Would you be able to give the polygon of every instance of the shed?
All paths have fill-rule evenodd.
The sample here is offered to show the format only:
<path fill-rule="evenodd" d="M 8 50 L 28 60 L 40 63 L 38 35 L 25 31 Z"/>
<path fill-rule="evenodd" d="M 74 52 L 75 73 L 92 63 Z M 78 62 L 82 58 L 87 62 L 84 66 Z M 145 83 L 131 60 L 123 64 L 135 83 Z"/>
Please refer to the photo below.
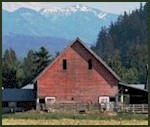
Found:
<path fill-rule="evenodd" d="M 9 88 L 5 88 L 7 89 L 3 89 L 2 92 L 2 109 L 3 113 L 8 112 L 12 111 L 11 110 L 15 111 L 19 111 L 28 110 L 34 108 L 35 108 L 36 94 L 35 94 L 36 92 L 34 90 L 30 89 L 23 89 Z"/>
<path fill-rule="evenodd" d="M 35 99 L 35 91 L 30 89 L 20 89 L 12 88 L 14 89 L 10 88 L 12 89 L 5 88 L 7 89 L 3 89 L 2 92 L 2 101 L 3 101 L 7 102 L 5 101 L 11 102 L 12 101 L 16 102 L 21 101 L 34 101 Z"/>
<path fill-rule="evenodd" d="M 118 84 L 119 88 L 118 94 L 121 98 L 120 99 L 122 100 L 118 100 L 124 103 L 131 104 L 148 104 L 148 91 L 144 86 L 146 85 L 136 84 L 132 85 L 124 83 L 119 82 L 121 83 Z"/>

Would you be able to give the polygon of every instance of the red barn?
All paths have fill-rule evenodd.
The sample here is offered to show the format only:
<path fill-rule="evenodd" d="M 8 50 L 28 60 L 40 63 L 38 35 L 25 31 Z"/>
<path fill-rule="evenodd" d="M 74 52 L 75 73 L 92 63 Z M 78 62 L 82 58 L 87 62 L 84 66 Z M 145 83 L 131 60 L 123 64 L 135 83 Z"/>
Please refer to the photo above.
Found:
<path fill-rule="evenodd" d="M 109 101 L 113 100 L 114 101 L 116 96 L 118 93 L 118 83 L 120 79 L 117 75 L 111 68 L 106 65 L 106 63 L 93 52 L 78 38 L 70 44 L 49 66 L 35 79 L 37 92 L 37 103 L 43 103 L 54 102 L 59 103 L 63 102 L 90 103 L 97 103 L 97 104 L 101 101 Z"/>

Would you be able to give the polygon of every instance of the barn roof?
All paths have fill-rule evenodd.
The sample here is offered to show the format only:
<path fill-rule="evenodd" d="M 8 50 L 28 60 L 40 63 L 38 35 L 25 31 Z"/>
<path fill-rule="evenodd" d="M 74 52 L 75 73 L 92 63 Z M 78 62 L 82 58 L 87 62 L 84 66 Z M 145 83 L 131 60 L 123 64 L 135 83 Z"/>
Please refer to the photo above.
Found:
<path fill-rule="evenodd" d="M 137 89 L 137 90 L 145 91 L 145 92 L 148 92 L 148 90 L 147 89 L 143 89 L 144 86 L 143 86 L 143 84 L 135 84 L 133 85 L 133 84 L 126 84 L 127 83 L 119 82 L 119 85 L 121 85 L 129 88 Z M 142 85 L 141 87 L 140 85 Z M 139 86 L 138 86 L 139 85 Z"/>
<path fill-rule="evenodd" d="M 5 88 L 7 89 L 3 89 L 2 92 L 2 101 L 34 101 L 35 99 L 35 91 L 30 89 L 23 89 L 9 88 Z"/>
<path fill-rule="evenodd" d="M 53 64 L 54 62 L 55 64 L 55 60 L 56 62 L 58 58 L 61 57 L 62 54 L 70 47 L 75 43 L 78 42 L 85 47 L 85 49 L 89 51 L 97 60 L 105 66 L 105 68 L 107 68 L 110 73 L 119 81 L 120 81 L 120 77 L 107 65 L 105 61 L 101 60 L 103 59 L 101 58 L 88 47 L 81 39 L 77 37 L 74 41 L 71 42 L 59 56 L 49 65 L 32 81 L 35 82 L 49 69 Z"/>
<path fill-rule="evenodd" d="M 145 84 L 129 84 L 129 86 L 141 89 L 145 89 Z"/>

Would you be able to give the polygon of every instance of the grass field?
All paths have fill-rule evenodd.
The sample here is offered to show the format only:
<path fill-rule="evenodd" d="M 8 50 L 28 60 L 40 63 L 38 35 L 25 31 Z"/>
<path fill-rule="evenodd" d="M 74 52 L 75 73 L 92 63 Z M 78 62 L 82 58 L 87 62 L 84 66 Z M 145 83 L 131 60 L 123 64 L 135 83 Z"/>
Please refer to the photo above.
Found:
<path fill-rule="evenodd" d="M 11 118 L 13 119 L 3 119 L 2 121 L 2 125 L 148 125 L 148 121 L 146 120 L 122 120 L 121 122 L 118 120 L 80 120 L 66 119 L 54 120 L 56 119 L 46 120 L 36 120 L 26 119 L 28 120 L 24 119 L 15 119 Z"/>
<path fill-rule="evenodd" d="M 76 114 L 67 112 L 63 113 L 59 112 L 60 113 L 54 112 L 56 113 L 35 112 L 25 112 L 25 113 L 7 114 L 3 114 L 2 117 L 2 124 L 5 125 L 148 125 L 148 115 L 140 114 L 115 114 L 115 115 L 96 113 L 95 111 L 94 115 L 92 111 L 92 113 L 82 114 Z"/>

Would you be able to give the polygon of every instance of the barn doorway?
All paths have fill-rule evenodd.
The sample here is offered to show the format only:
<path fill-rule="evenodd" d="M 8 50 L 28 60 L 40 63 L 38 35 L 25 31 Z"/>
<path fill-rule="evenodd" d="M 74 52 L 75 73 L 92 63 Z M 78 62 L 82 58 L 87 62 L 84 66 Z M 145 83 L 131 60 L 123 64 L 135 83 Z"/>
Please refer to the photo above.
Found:
<path fill-rule="evenodd" d="M 43 98 L 40 98 L 39 100 L 40 110 L 46 110 L 50 108 L 51 108 L 55 101 L 56 100 L 55 97 L 47 97 Z"/>
<path fill-rule="evenodd" d="M 40 98 L 39 100 L 40 110 L 45 110 L 45 98 Z"/>
<path fill-rule="evenodd" d="M 109 110 L 110 107 L 109 106 L 110 98 L 107 96 L 100 96 L 99 98 L 99 102 L 101 110 L 101 111 L 105 111 Z"/>
<path fill-rule="evenodd" d="M 53 111 L 54 105 L 52 104 L 54 104 L 56 99 L 54 98 L 56 97 L 46 97 L 45 100 L 46 106 L 46 110 L 49 112 Z"/>

